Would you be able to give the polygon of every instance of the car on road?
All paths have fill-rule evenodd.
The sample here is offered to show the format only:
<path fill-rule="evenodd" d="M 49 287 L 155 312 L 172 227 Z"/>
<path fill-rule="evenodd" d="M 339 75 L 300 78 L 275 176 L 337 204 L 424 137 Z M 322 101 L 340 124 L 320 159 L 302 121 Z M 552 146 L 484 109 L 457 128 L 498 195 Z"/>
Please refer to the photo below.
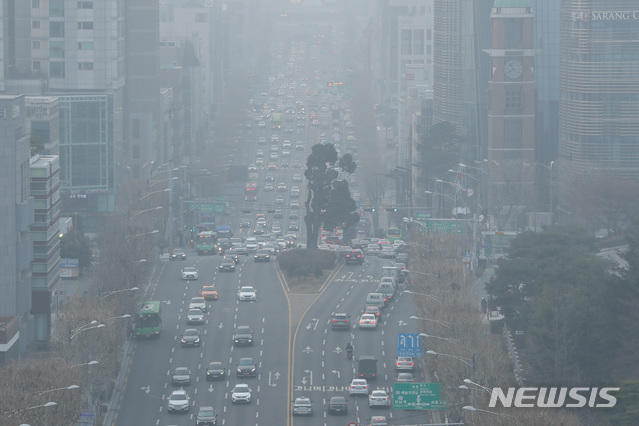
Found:
<path fill-rule="evenodd" d="M 201 309 L 197 308 L 192 308 L 194 309 L 189 309 L 187 313 L 186 323 L 189 325 L 193 325 L 204 324 L 205 320 L 204 315 Z"/>
<path fill-rule="evenodd" d="M 368 384 L 366 379 L 353 379 L 351 382 L 349 389 L 349 395 L 368 395 L 369 393 L 369 389 Z"/>
<path fill-rule="evenodd" d="M 414 369 L 414 362 L 412 357 L 399 357 L 396 359 L 396 363 L 395 370 L 398 371 L 408 371 L 412 372 Z"/>
<path fill-rule="evenodd" d="M 270 250 L 266 249 L 257 249 L 254 256 L 254 261 L 257 262 L 270 262 Z"/>
<path fill-rule="evenodd" d="M 266 142 L 266 138 L 265 136 L 261 136 L 259 137 L 258 138 L 258 144 L 265 144 Z"/>
<path fill-rule="evenodd" d="M 207 304 L 204 298 L 202 297 L 193 297 L 190 299 L 189 306 L 189 310 L 192 309 L 199 309 L 203 312 L 207 312 Z"/>
<path fill-rule="evenodd" d="M 399 373 L 396 378 L 395 382 L 400 383 L 410 383 L 414 382 L 414 378 L 412 373 Z"/>
<path fill-rule="evenodd" d="M 233 259 L 224 257 L 221 261 L 219 265 L 219 270 L 222 271 L 234 272 L 235 270 L 235 263 Z"/>
<path fill-rule="evenodd" d="M 359 249 L 354 249 L 344 253 L 344 258 L 346 263 L 362 264 L 364 261 L 364 253 Z"/>
<path fill-rule="evenodd" d="M 194 267 L 189 266 L 182 268 L 181 273 L 182 280 L 197 280 L 199 277 L 198 270 Z"/>
<path fill-rule="evenodd" d="M 250 228 L 251 224 L 250 220 L 244 219 L 240 221 L 240 228 Z"/>
<path fill-rule="evenodd" d="M 313 415 L 312 402 L 310 398 L 304 397 L 299 397 L 294 400 L 293 407 L 293 415 L 302 415 L 311 416 Z"/>
<path fill-rule="evenodd" d="M 235 249 L 228 249 L 224 254 L 223 258 L 229 258 L 233 259 L 234 263 L 237 264 L 239 263 L 239 252 Z"/>
<path fill-rule="evenodd" d="M 283 192 L 287 190 L 287 185 L 284 183 L 278 183 L 277 188 L 277 190 Z"/>
<path fill-rule="evenodd" d="M 197 329 L 186 329 L 183 333 L 181 339 L 181 347 L 190 346 L 201 346 L 200 334 Z"/>
<path fill-rule="evenodd" d="M 254 237 L 248 237 L 246 240 L 246 247 L 248 251 L 254 251 L 258 248 L 257 239 Z"/>
<path fill-rule="evenodd" d="M 369 398 L 369 407 L 390 407 L 391 401 L 388 394 L 385 390 L 377 389 L 370 392 Z"/>
<path fill-rule="evenodd" d="M 289 223 L 288 230 L 291 231 L 299 231 L 299 224 L 295 223 L 291 223 L 290 225 Z"/>
<path fill-rule="evenodd" d="M 328 414 L 340 414 L 347 415 L 348 411 L 347 399 L 342 396 L 332 396 L 329 401 L 328 406 Z"/>
<path fill-rule="evenodd" d="M 217 425 L 217 416 L 215 411 L 213 407 L 209 406 L 200 407 L 196 416 L 196 426 L 204 426 Z"/>
<path fill-rule="evenodd" d="M 253 332 L 249 326 L 237 326 L 233 335 L 233 342 L 234 346 L 247 345 L 253 345 Z"/>
<path fill-rule="evenodd" d="M 236 366 L 236 377 L 253 377 L 257 376 L 257 367 L 253 359 L 254 358 L 246 357 L 244 358 L 240 358 L 238 363 Z"/>
<path fill-rule="evenodd" d="M 376 319 L 377 317 L 378 324 L 381 319 L 381 309 L 377 306 L 366 306 L 364 312 L 366 314 L 370 314 L 375 315 Z"/>
<path fill-rule="evenodd" d="M 291 201 L 289 207 L 289 208 L 294 209 L 299 209 L 300 207 L 300 203 L 297 201 Z"/>
<path fill-rule="evenodd" d="M 216 361 L 212 361 L 214 362 L 210 362 L 206 371 L 206 380 L 224 380 L 226 375 L 226 370 L 222 362 Z"/>
<path fill-rule="evenodd" d="M 176 248 L 171 251 L 169 257 L 170 260 L 186 260 L 186 254 L 183 249 Z"/>
<path fill-rule="evenodd" d="M 201 297 L 203 297 L 205 301 L 206 300 L 217 300 L 218 298 L 218 293 L 214 285 L 206 285 L 201 287 L 200 292 Z"/>
<path fill-rule="evenodd" d="M 344 313 L 333 313 L 331 317 L 331 328 L 334 330 L 338 329 L 342 329 L 349 330 L 350 328 L 350 318 L 348 314 Z"/>
<path fill-rule="evenodd" d="M 368 328 L 376 329 L 377 327 L 377 317 L 373 314 L 364 314 L 360 316 L 359 325 L 359 329 Z"/>
<path fill-rule="evenodd" d="M 383 247 L 381 251 L 382 252 L 379 252 L 378 256 L 382 258 L 394 259 L 395 258 L 397 253 L 396 252 L 392 247 Z"/>
<path fill-rule="evenodd" d="M 293 182 L 301 182 L 302 180 L 302 175 L 300 174 L 294 174 L 292 178 Z"/>
<path fill-rule="evenodd" d="M 253 235 L 262 235 L 266 232 L 264 227 L 260 225 L 256 225 L 256 226 L 253 230 Z"/>
<path fill-rule="evenodd" d="M 176 367 L 172 374 L 172 385 L 179 386 L 190 385 L 191 381 L 191 375 L 190 370 L 186 367 Z"/>
<path fill-rule="evenodd" d="M 274 185 L 269 183 L 264 186 L 264 190 L 269 192 L 274 190 Z"/>
<path fill-rule="evenodd" d="M 232 403 L 250 403 L 252 394 L 251 388 L 246 384 L 236 384 L 233 388 L 231 393 L 231 397 Z"/>
<path fill-rule="evenodd" d="M 368 244 L 365 250 L 365 254 L 367 255 L 378 256 L 380 252 L 379 247 L 377 244 Z"/>
<path fill-rule="evenodd" d="M 190 398 L 188 394 L 185 390 L 179 389 L 181 390 L 176 390 L 171 393 L 168 399 L 168 412 L 171 413 L 179 412 L 182 413 L 188 413 L 190 409 Z"/>
<path fill-rule="evenodd" d="M 388 426 L 388 421 L 385 416 L 372 416 L 371 419 L 370 426 Z"/>
<path fill-rule="evenodd" d="M 238 291 L 238 300 L 241 301 L 256 301 L 257 297 L 256 290 L 251 286 L 242 286 Z"/>

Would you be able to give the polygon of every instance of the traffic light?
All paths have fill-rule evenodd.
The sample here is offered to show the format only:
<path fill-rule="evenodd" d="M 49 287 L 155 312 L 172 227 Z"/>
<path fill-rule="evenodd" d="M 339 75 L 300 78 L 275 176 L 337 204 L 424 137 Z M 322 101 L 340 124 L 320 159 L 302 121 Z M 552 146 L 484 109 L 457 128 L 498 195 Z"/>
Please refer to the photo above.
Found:
<path fill-rule="evenodd" d="M 374 207 L 370 208 L 364 208 L 364 211 L 371 212 L 375 212 L 376 210 L 376 208 Z"/>

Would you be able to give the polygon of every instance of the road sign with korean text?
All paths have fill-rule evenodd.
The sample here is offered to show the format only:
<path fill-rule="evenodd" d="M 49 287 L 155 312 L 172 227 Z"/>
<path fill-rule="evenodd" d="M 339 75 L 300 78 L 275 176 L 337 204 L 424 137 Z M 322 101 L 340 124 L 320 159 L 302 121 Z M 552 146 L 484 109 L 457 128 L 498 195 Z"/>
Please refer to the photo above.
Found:
<path fill-rule="evenodd" d="M 423 357 L 423 352 L 422 339 L 418 333 L 398 333 L 397 354 L 398 357 Z"/>
<path fill-rule="evenodd" d="M 445 408 L 445 405 L 441 399 L 441 383 L 393 383 L 393 408 L 398 409 L 424 410 Z"/>

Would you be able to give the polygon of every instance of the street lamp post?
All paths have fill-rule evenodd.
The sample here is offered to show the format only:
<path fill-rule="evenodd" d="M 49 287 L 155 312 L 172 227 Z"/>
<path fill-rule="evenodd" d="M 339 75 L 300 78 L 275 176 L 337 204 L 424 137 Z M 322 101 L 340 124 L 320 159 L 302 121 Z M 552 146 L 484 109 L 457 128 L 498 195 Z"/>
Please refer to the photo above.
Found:
<path fill-rule="evenodd" d="M 71 332 L 70 330 L 70 336 L 69 340 L 73 340 L 79 334 L 88 330 L 105 327 L 105 324 L 100 323 L 98 324 L 95 320 L 90 323 L 84 326 L 82 326 L 78 328 Z"/>
<path fill-rule="evenodd" d="M 469 379 L 464 379 L 463 381 L 464 383 L 473 385 L 487 393 L 491 395 L 492 395 L 492 391 L 488 388 L 481 385 L 472 381 Z"/>
<path fill-rule="evenodd" d="M 417 320 L 428 321 L 436 323 L 444 326 L 449 329 L 452 329 L 451 324 L 447 322 L 439 320 L 432 319 L 421 317 L 413 316 L 408 317 L 411 319 Z"/>
<path fill-rule="evenodd" d="M 141 201 L 151 195 L 164 192 L 169 192 L 170 190 L 170 188 L 166 188 L 166 189 L 155 191 L 150 192 L 143 194 L 139 200 Z"/>
<path fill-rule="evenodd" d="M 63 390 L 71 390 L 78 389 L 81 387 L 77 385 L 69 385 L 71 386 L 62 387 L 49 390 L 40 392 L 36 394 L 35 395 L 35 396 L 39 396 L 53 392 Z"/>
<path fill-rule="evenodd" d="M 20 410 L 12 411 L 7 411 L 0 414 L 5 418 L 8 419 L 18 414 L 31 410 L 39 408 L 55 406 L 58 404 L 55 402 L 51 402 L 51 401 L 44 404 L 39 405 L 26 408 Z"/>
<path fill-rule="evenodd" d="M 475 412 L 479 412 L 491 414 L 499 416 L 508 417 L 512 417 L 492 411 L 485 410 L 476 408 L 472 406 L 464 406 L 463 409 L 468 411 Z"/>
<path fill-rule="evenodd" d="M 441 304 L 442 302 L 441 300 L 431 295 L 424 293 L 415 292 L 410 290 L 404 290 L 403 293 L 410 294 L 412 294 L 429 298 Z"/>
<path fill-rule="evenodd" d="M 447 354 L 439 353 L 436 352 L 431 350 L 426 351 L 426 353 L 432 355 L 437 355 L 447 357 L 458 360 L 474 370 L 475 370 L 475 365 L 474 359 L 465 358 Z M 473 364 L 469 363 L 472 362 Z"/>
<path fill-rule="evenodd" d="M 91 361 L 74 365 L 66 368 L 69 369 L 77 367 L 91 365 L 95 365 L 99 364 L 99 361 L 94 360 L 92 361 Z"/>
<path fill-rule="evenodd" d="M 159 230 L 154 230 L 152 231 L 143 233 L 127 236 L 125 237 L 127 242 L 132 239 L 138 237 L 148 235 L 155 234 L 159 233 Z"/>
<path fill-rule="evenodd" d="M 101 299 L 104 299 L 114 294 L 121 293 L 121 292 L 136 291 L 140 289 L 137 287 L 131 287 L 133 288 L 117 290 L 113 291 L 105 292 L 101 297 Z"/>
<path fill-rule="evenodd" d="M 163 209 L 163 207 L 161 206 L 158 206 L 151 208 L 135 212 L 131 214 L 130 218 L 132 219 L 140 214 L 152 211 L 155 211 Z"/>

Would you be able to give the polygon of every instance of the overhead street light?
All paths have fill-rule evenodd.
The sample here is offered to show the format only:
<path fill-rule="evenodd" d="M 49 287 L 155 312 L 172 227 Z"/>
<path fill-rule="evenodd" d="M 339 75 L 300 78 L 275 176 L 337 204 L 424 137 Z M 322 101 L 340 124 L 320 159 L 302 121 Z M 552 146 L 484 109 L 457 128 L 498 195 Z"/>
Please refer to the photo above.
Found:
<path fill-rule="evenodd" d="M 421 317 L 413 316 L 408 317 L 411 319 L 417 320 L 428 321 L 436 323 L 444 326 L 448 328 L 448 329 L 452 329 L 451 324 L 447 322 L 439 320 L 432 319 Z"/>
<path fill-rule="evenodd" d="M 123 292 L 136 291 L 140 289 L 137 287 L 133 287 L 128 289 L 123 289 L 119 290 L 111 291 L 104 293 L 101 297 L 101 299 L 104 299 L 114 294 L 120 293 Z"/>
<path fill-rule="evenodd" d="M 409 290 L 404 290 L 403 293 L 410 294 L 412 294 L 429 298 L 441 304 L 442 302 L 441 300 L 431 295 L 424 293 L 420 293 Z"/>
<path fill-rule="evenodd" d="M 455 359 L 463 363 L 474 370 L 475 368 L 474 364 L 474 360 L 468 358 L 460 357 L 452 355 L 440 353 L 430 350 L 429 350 L 425 352 L 430 355 L 435 355 L 447 357 Z M 473 365 L 472 363 L 471 365 L 469 361 L 473 362 Z"/>

